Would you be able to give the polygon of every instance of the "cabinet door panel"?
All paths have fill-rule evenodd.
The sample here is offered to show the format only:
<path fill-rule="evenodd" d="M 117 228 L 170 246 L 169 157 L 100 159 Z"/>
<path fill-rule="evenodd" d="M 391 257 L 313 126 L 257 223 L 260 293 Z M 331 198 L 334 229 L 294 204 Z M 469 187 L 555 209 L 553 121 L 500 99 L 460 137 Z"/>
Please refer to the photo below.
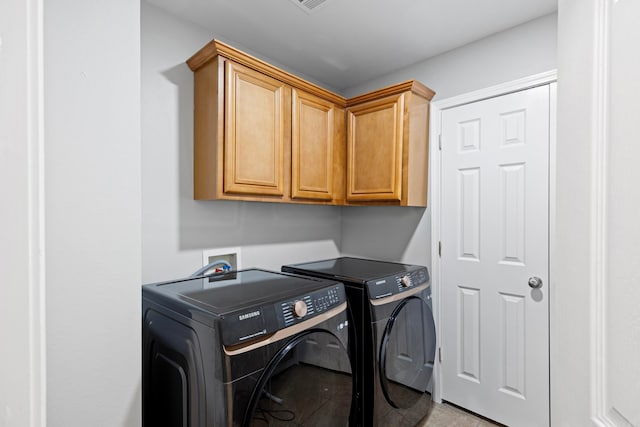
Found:
<path fill-rule="evenodd" d="M 333 189 L 334 141 L 335 134 L 334 123 L 335 106 L 331 103 L 301 91 L 293 90 L 292 145 L 292 198 L 299 198 L 333 200 Z"/>
<path fill-rule="evenodd" d="M 227 81 L 225 118 L 227 122 L 224 148 L 225 168 L 224 189 L 225 193 L 253 194 L 282 196 L 285 192 L 284 173 L 286 169 L 285 155 L 288 136 L 287 119 L 290 115 L 290 99 L 289 88 L 281 82 L 229 61 L 226 68 Z"/>
<path fill-rule="evenodd" d="M 348 151 L 347 200 L 354 201 L 378 200 L 383 201 L 401 201 L 402 172 L 404 96 L 394 96 L 352 107 L 348 111 Z"/>

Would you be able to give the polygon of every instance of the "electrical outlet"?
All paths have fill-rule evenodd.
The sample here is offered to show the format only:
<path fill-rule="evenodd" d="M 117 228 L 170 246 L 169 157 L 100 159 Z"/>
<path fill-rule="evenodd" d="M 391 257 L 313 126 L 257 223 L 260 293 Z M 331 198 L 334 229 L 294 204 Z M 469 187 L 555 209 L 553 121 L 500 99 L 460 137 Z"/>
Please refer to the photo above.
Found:
<path fill-rule="evenodd" d="M 218 260 L 225 261 L 231 265 L 231 270 L 236 270 L 236 271 L 241 269 L 241 247 L 231 247 L 229 248 L 221 248 L 209 249 L 203 250 L 202 266 L 208 265 L 210 263 Z"/>

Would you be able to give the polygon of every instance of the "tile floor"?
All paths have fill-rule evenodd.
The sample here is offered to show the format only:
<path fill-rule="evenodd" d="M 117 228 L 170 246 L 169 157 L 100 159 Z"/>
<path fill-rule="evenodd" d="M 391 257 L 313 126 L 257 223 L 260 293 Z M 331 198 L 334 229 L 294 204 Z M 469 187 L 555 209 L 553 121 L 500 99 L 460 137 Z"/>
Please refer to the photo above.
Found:
<path fill-rule="evenodd" d="M 482 427 L 503 426 L 489 420 L 482 418 L 455 406 L 446 403 L 440 404 L 434 403 L 429 413 L 416 427 Z"/>
<path fill-rule="evenodd" d="M 351 386 L 351 376 L 305 364 L 295 364 L 271 379 L 266 390 L 269 394 L 260 401 L 259 409 L 251 425 L 258 427 L 296 426 L 315 427 L 335 427 L 335 420 L 347 420 L 350 407 L 344 403 L 350 402 Z M 377 421 L 380 426 L 391 427 L 505 427 L 448 403 L 439 404 L 431 401 L 428 395 L 424 395 L 410 410 L 390 410 Z M 427 414 L 424 418 L 420 419 L 423 414 Z M 277 401 L 270 397 L 277 397 Z"/>

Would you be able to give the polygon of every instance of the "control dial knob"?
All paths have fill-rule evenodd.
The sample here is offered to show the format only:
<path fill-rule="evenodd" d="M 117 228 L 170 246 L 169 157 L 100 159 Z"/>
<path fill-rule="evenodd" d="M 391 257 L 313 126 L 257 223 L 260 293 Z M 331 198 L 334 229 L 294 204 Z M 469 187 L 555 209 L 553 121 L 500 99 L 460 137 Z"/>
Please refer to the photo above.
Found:
<path fill-rule="evenodd" d="M 305 302 L 300 300 L 297 300 L 293 305 L 293 312 L 296 318 L 301 318 L 307 315 L 307 306 Z"/>
<path fill-rule="evenodd" d="M 412 286 L 412 284 L 410 276 L 406 275 L 401 278 L 401 283 L 402 287 L 406 288 Z"/>

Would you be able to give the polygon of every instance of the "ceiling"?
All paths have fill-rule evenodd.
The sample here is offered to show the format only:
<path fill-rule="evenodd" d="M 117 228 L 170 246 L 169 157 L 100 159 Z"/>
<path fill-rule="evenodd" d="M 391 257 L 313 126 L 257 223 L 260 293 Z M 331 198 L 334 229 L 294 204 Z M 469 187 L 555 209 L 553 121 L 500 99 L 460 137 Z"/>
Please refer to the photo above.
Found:
<path fill-rule="evenodd" d="M 557 7 L 557 0 L 300 0 L 314 8 L 310 9 L 300 4 L 299 0 L 148 0 L 146 1 L 209 30 L 217 38 L 247 52 L 266 59 L 290 71 L 300 74 L 332 89 L 341 91 L 396 70 L 555 11 Z"/>

